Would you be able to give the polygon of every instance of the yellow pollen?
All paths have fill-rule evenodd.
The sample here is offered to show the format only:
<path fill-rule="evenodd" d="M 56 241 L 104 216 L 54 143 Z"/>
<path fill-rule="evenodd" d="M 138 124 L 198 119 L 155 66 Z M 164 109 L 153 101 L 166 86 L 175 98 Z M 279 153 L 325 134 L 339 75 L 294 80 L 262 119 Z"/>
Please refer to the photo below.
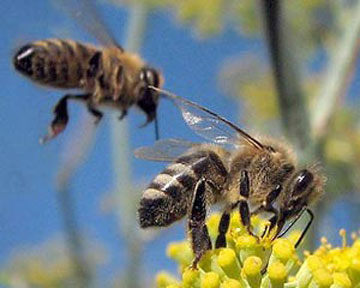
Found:
<path fill-rule="evenodd" d="M 352 283 L 349 277 L 346 273 L 340 272 L 338 272 L 333 274 L 334 284 L 344 288 L 350 288 L 352 287 Z"/>
<path fill-rule="evenodd" d="M 341 288 L 360 287 L 360 234 L 351 233 L 352 243 L 348 242 L 346 231 L 342 229 L 338 232 L 342 240 L 342 246 L 333 248 L 325 237 L 321 238 L 321 245 L 315 252 L 303 251 L 304 257 L 299 257 L 294 245 L 298 238 L 298 232 L 293 233 L 294 237 L 282 238 L 272 241 L 271 237 L 274 230 L 269 231 L 269 223 L 259 218 L 251 218 L 255 233 L 263 231 L 264 236 L 260 240 L 248 234 L 246 230 L 240 223 L 239 213 L 235 213 L 231 218 L 230 226 L 227 235 L 227 248 L 214 249 L 207 251 L 199 262 L 197 270 L 188 268 L 194 258 L 190 243 L 185 241 L 168 245 L 167 254 L 178 263 L 182 276 L 180 280 L 164 272 L 157 273 L 156 282 L 156 288 L 240 288 L 245 287 L 250 288 L 285 288 Z M 220 215 L 208 219 L 210 237 L 213 242 L 218 235 L 218 226 Z M 264 262 L 268 264 L 265 275 L 261 273 L 265 266 Z M 35 272 L 35 280 L 39 283 L 39 278 Z"/>
<path fill-rule="evenodd" d="M 293 231 L 292 231 L 287 238 L 294 246 L 296 242 L 297 242 L 301 235 L 301 231 L 297 230 Z"/>
<path fill-rule="evenodd" d="M 169 287 L 169 285 L 174 284 L 176 284 L 178 281 L 172 276 L 165 272 L 161 272 L 157 274 L 156 279 L 156 287 L 161 288 Z"/>
<path fill-rule="evenodd" d="M 346 235 L 346 231 L 345 229 L 341 229 L 339 232 L 339 234 L 342 238 L 342 246 L 344 249 L 347 245 Z"/>
<path fill-rule="evenodd" d="M 296 277 L 294 276 L 289 276 L 288 278 L 289 282 L 293 282 L 296 281 Z"/>
<path fill-rule="evenodd" d="M 324 267 L 324 263 L 322 261 L 320 257 L 313 255 L 309 256 L 306 261 L 307 265 L 310 271 L 316 271 L 316 270 Z"/>
<path fill-rule="evenodd" d="M 236 248 L 240 250 L 241 249 L 245 248 L 249 248 L 253 247 L 257 245 L 257 241 L 256 238 L 250 235 L 241 235 L 243 236 L 239 236 L 236 242 Z"/>
<path fill-rule="evenodd" d="M 358 236 L 356 232 L 352 232 L 351 234 L 351 238 L 354 242 L 356 240 Z"/>
<path fill-rule="evenodd" d="M 229 248 L 222 248 L 220 252 L 217 259 L 217 262 L 222 269 L 225 273 L 227 277 L 237 279 L 240 277 L 240 266 L 237 260 L 236 255 L 234 250 Z"/>
<path fill-rule="evenodd" d="M 358 251 L 360 252 L 360 239 L 355 239 L 353 244 L 353 248 Z"/>
<path fill-rule="evenodd" d="M 354 270 L 358 272 L 360 272 L 360 259 L 356 259 L 356 258 L 352 260 L 350 267 Z"/>
<path fill-rule="evenodd" d="M 183 280 L 184 287 L 192 287 L 196 286 L 196 284 L 199 280 L 199 276 L 200 272 L 198 270 L 194 270 L 190 268 L 189 268 L 185 270 L 182 276 L 182 280 Z"/>
<path fill-rule="evenodd" d="M 285 266 L 280 262 L 276 262 L 269 265 L 269 266 L 267 271 L 270 279 L 278 281 L 285 281 L 287 274 Z"/>
<path fill-rule="evenodd" d="M 220 218 L 221 218 L 219 214 L 215 214 L 210 217 L 209 218 L 207 222 L 207 226 L 209 231 L 210 236 L 212 237 L 216 237 L 218 233 L 218 228 L 220 220 Z"/>
<path fill-rule="evenodd" d="M 191 263 L 193 257 L 192 256 L 192 252 L 189 243 L 185 242 L 181 242 L 177 243 L 173 243 L 169 244 L 167 248 L 166 253 L 168 257 L 173 259 L 184 265 L 189 265 L 189 263 Z"/>
<path fill-rule="evenodd" d="M 228 266 L 233 264 L 236 260 L 236 255 L 234 251 L 234 250 L 228 248 L 223 248 L 219 254 L 218 258 L 218 262 L 221 267 L 223 267 Z"/>
<path fill-rule="evenodd" d="M 240 282 L 234 279 L 231 279 L 224 281 L 220 287 L 223 288 L 242 288 L 242 286 Z"/>
<path fill-rule="evenodd" d="M 323 246 L 327 245 L 328 243 L 328 241 L 326 237 L 321 237 L 320 241 Z"/>
<path fill-rule="evenodd" d="M 329 287 L 332 285 L 333 281 L 332 275 L 325 269 L 320 268 L 312 273 L 314 278 L 314 281 L 321 287 Z"/>
<path fill-rule="evenodd" d="M 201 281 L 201 288 L 218 288 L 220 285 L 220 280 L 219 275 L 214 272 L 209 272 L 205 274 L 204 274 Z"/>
<path fill-rule="evenodd" d="M 248 276 L 254 276 L 260 273 L 262 266 L 262 261 L 259 257 L 253 256 L 249 256 L 244 262 L 243 269 L 242 271 Z"/>
<path fill-rule="evenodd" d="M 282 261 L 286 261 L 290 259 L 294 254 L 295 250 L 294 247 L 289 240 L 285 239 L 277 239 L 275 242 L 274 246 L 273 244 L 273 253 L 276 257 L 277 258 Z"/>

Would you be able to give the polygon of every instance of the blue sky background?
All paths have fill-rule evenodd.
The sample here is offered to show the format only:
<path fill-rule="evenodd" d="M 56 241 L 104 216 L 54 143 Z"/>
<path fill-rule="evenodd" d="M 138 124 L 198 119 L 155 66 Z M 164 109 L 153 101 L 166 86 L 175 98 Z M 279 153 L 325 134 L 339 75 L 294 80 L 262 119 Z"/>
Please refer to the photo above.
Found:
<path fill-rule="evenodd" d="M 68 37 L 87 42 L 94 42 L 92 38 L 81 30 L 68 18 L 54 8 L 50 1 L 43 1 L 3 0 L 0 7 L 2 17 L 0 49 L 0 79 L 1 83 L 0 112 L 0 129 L 1 133 L 0 150 L 0 263 L 4 263 L 17 247 L 37 245 L 61 233 L 62 225 L 54 185 L 65 144 L 76 131 L 84 107 L 76 104 L 70 106 L 70 123 L 66 131 L 55 140 L 44 146 L 39 145 L 38 140 L 46 131 L 48 125 L 52 118 L 51 109 L 64 92 L 43 88 L 35 85 L 15 72 L 11 65 L 11 57 L 16 48 L 29 41 L 52 37 Z M 176 22 L 172 13 L 151 13 L 141 55 L 149 62 L 162 70 L 166 78 L 165 88 L 203 104 L 232 120 L 238 119 L 238 104 L 221 92 L 218 85 L 217 74 L 224 61 L 230 57 L 250 51 L 257 52 L 259 57 L 266 58 L 263 42 L 256 39 L 243 38 L 229 27 L 224 33 L 210 39 L 200 41 L 194 37 L 191 29 Z M 78 218 L 81 228 L 90 239 L 96 239 L 105 246 L 111 256 L 101 272 L 101 276 L 107 278 L 122 268 L 126 261 L 126 254 L 124 243 L 118 234 L 116 220 L 112 214 L 102 214 L 99 203 L 112 188 L 111 153 L 108 116 L 98 127 L 94 145 L 84 164 L 77 173 L 71 187 Z M 183 239 L 183 224 L 168 229 L 146 247 L 144 267 L 149 275 L 164 268 L 175 271 L 175 264 L 166 258 L 165 253 L 166 244 L 176 239 Z M 183 123 L 179 113 L 167 103 L 163 102 L 160 107 L 160 117 L 161 138 L 180 137 L 190 140 L 197 139 Z M 143 129 L 136 128 L 144 121 L 144 115 L 132 110 L 129 117 L 129 125 L 131 129 L 130 141 L 132 148 L 150 144 L 154 141 L 153 126 Z M 103 5 L 102 10 L 110 27 L 119 41 L 123 43 L 128 15 L 127 11 Z M 133 180 L 148 182 L 164 165 L 133 159 Z M 360 204 L 353 200 L 355 206 L 344 212 L 344 202 L 336 205 L 337 217 L 328 219 L 337 229 L 344 226 L 351 229 L 347 215 Z M 357 74 L 351 89 L 350 97 L 356 98 L 359 91 L 359 75 Z"/>

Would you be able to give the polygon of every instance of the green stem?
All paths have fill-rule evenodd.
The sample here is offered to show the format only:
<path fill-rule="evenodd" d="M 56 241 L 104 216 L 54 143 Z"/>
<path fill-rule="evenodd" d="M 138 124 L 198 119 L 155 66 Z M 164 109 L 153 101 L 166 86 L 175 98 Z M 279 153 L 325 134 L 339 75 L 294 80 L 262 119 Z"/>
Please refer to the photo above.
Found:
<path fill-rule="evenodd" d="M 287 21 L 284 11 L 285 1 L 275 0 L 262 0 L 262 6 L 269 50 L 277 89 L 281 120 L 283 128 L 287 137 L 301 154 L 299 159 L 301 163 L 305 163 L 315 155 L 315 151 L 311 137 L 311 129 L 305 96 L 301 88 L 299 72 L 299 65 L 295 56 L 296 52 L 295 42 L 293 38 L 293 32 Z M 311 245 L 314 243 L 314 239 L 310 239 Z"/>
<path fill-rule="evenodd" d="M 345 93 L 350 81 L 352 73 L 355 67 L 360 45 L 360 2 L 358 2 L 350 17 L 346 17 L 347 21 L 343 26 L 342 37 L 337 42 L 337 46 L 332 51 L 329 67 L 325 76 L 318 96 L 312 112 L 312 124 L 316 139 L 318 140 L 326 135 L 328 125 L 337 107 L 339 100 Z"/>
<path fill-rule="evenodd" d="M 131 151 L 129 143 L 129 132 L 127 119 L 123 119 L 120 123 L 117 116 L 113 116 L 111 120 L 112 148 L 113 160 L 114 182 L 115 187 L 114 192 L 114 196 L 116 203 L 116 208 L 119 228 L 127 240 L 129 255 L 128 267 L 125 273 L 126 277 L 124 283 L 127 283 L 127 287 L 135 288 L 140 286 L 139 274 L 141 276 L 142 240 L 136 228 L 137 224 L 135 220 L 137 202 L 140 196 L 133 187 L 131 179 Z M 130 11 L 129 21 L 127 33 L 127 38 L 125 47 L 127 51 L 135 52 L 139 52 L 145 32 L 147 16 L 147 7 L 141 3 L 134 3 Z"/>
<path fill-rule="evenodd" d="M 60 209 L 63 220 L 64 229 L 65 233 L 67 246 L 69 253 L 70 260 L 73 267 L 74 275 L 77 287 L 84 288 L 91 287 L 91 268 L 85 256 L 84 247 L 78 227 L 77 219 L 75 213 L 74 202 L 71 196 L 71 190 L 64 187 L 57 192 Z"/>
<path fill-rule="evenodd" d="M 316 102 L 312 111 L 312 117 L 311 121 L 314 133 L 315 141 L 315 149 L 319 151 L 316 155 L 320 156 L 325 168 L 327 164 L 323 156 L 323 151 L 326 140 L 329 124 L 336 111 L 339 100 L 344 96 L 347 89 L 356 64 L 356 59 L 359 52 L 360 42 L 359 33 L 360 35 L 360 0 L 353 10 L 353 17 L 343 17 L 348 20 L 342 26 L 343 31 L 342 36 L 338 41 L 336 46 L 332 51 L 329 67 L 323 81 L 319 94 L 316 98 Z M 328 186 L 326 193 L 328 193 L 328 197 L 324 197 L 327 201 L 320 201 L 316 208 L 316 215 L 317 220 L 310 231 L 310 247 L 314 248 L 315 244 L 316 233 L 319 229 L 316 227 L 322 222 L 328 207 L 335 198 L 332 188 Z"/>
<path fill-rule="evenodd" d="M 57 190 L 58 202 L 63 222 L 67 246 L 72 265 L 73 265 L 74 275 L 77 287 L 83 288 L 91 287 L 92 279 L 91 267 L 87 260 L 83 241 L 79 232 L 78 224 L 75 209 L 75 204 L 72 198 L 72 192 L 69 187 L 74 175 L 87 156 L 93 142 L 94 132 L 94 125 L 88 118 L 83 116 L 80 121 L 78 130 L 71 136 L 66 148 L 64 150 L 63 155 L 64 159 L 57 176 Z"/>
<path fill-rule="evenodd" d="M 304 95 L 301 90 L 299 79 L 299 66 L 294 51 L 295 51 L 292 39 L 292 32 L 289 26 L 286 22 L 285 16 L 283 12 L 283 1 L 275 0 L 262 0 L 262 8 L 264 16 L 265 28 L 272 65 L 278 94 L 278 98 L 282 125 L 286 135 L 291 142 L 295 145 L 297 149 L 303 152 L 308 149 L 310 141 L 310 127 L 308 114 Z"/>

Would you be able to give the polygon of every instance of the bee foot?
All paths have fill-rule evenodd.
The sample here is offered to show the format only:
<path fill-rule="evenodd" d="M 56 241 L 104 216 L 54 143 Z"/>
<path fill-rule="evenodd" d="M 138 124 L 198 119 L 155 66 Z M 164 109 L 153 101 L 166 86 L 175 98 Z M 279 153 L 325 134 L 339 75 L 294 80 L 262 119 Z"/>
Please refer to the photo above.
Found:
<path fill-rule="evenodd" d="M 258 243 L 260 242 L 260 237 L 257 235 L 253 233 L 251 229 L 248 230 L 249 235 L 250 235 L 255 238 Z"/>
<path fill-rule="evenodd" d="M 262 268 L 260 274 L 261 272 L 262 277 L 267 271 L 267 266 L 269 265 L 266 265 L 266 266 Z"/>
<path fill-rule="evenodd" d="M 95 126 L 99 126 L 98 125 L 100 122 L 101 118 L 95 118 L 95 120 L 93 122 Z"/>
<path fill-rule="evenodd" d="M 66 123 L 53 123 L 49 128 L 48 134 L 43 137 L 41 137 L 39 141 L 41 143 L 39 144 L 44 144 L 56 137 L 59 134 L 65 129 L 66 125 Z"/>
<path fill-rule="evenodd" d="M 143 128 L 147 126 L 152 120 L 147 119 L 144 123 L 139 126 L 139 128 Z"/>
<path fill-rule="evenodd" d="M 190 265 L 189 269 L 194 271 L 198 270 L 197 264 L 197 260 L 195 263 L 195 261 Z"/>
<path fill-rule="evenodd" d="M 126 115 L 127 117 L 127 110 L 123 110 L 121 114 L 118 118 L 120 121 L 123 120 Z"/>

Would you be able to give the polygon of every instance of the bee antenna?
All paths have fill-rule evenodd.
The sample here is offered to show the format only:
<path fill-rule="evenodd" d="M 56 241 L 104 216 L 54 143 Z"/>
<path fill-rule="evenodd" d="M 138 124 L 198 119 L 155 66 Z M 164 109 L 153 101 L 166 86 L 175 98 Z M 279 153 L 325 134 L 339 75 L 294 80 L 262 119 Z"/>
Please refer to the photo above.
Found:
<path fill-rule="evenodd" d="M 159 140 L 160 136 L 159 135 L 159 127 L 157 114 L 155 111 L 154 123 L 155 131 L 155 135 L 156 141 Z"/>
<path fill-rule="evenodd" d="M 161 89 L 152 85 L 148 85 L 147 88 L 154 91 L 159 93 L 159 97 L 164 98 L 168 98 L 170 95 L 170 98 L 172 98 L 171 96 L 175 96 L 167 91 Z"/>

